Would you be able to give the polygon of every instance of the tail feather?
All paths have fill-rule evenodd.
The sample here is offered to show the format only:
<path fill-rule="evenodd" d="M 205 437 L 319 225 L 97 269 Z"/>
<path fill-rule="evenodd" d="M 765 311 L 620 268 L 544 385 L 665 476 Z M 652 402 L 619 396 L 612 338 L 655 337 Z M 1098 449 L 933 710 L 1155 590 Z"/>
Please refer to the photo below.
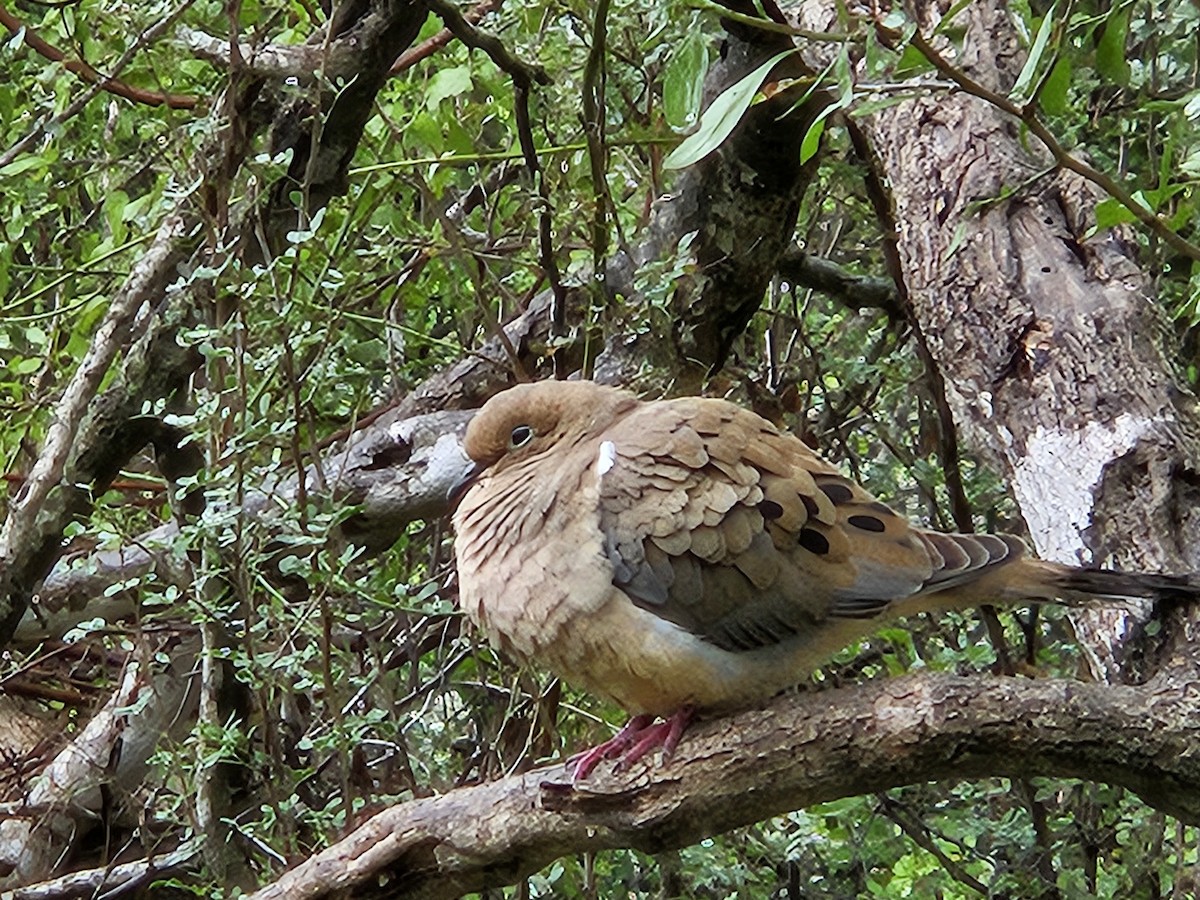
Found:
<path fill-rule="evenodd" d="M 1200 596 L 1200 582 L 1195 575 L 1169 575 L 1123 572 L 1105 569 L 1085 569 L 1046 563 L 1040 564 L 1048 569 L 1047 586 L 1056 591 L 1057 599 L 1070 603 L 1084 602 L 1093 598 L 1130 599 L 1150 599 L 1161 605 L 1190 601 Z"/>
<path fill-rule="evenodd" d="M 891 605 L 892 614 L 905 615 L 932 610 L 966 609 L 989 603 L 1006 606 L 1032 601 L 1041 601 L 1076 606 L 1123 600 L 1150 600 L 1157 606 L 1168 606 L 1200 599 L 1200 573 L 1191 575 L 1171 575 L 1124 572 L 1105 569 L 1087 569 L 1038 560 L 1026 555 L 1025 545 L 1017 538 L 1004 536 L 988 547 L 990 558 L 983 564 L 963 565 L 955 569 L 948 567 L 929 580 L 921 592 Z M 958 541 L 975 537 L 967 535 L 947 535 L 949 539 Z"/>

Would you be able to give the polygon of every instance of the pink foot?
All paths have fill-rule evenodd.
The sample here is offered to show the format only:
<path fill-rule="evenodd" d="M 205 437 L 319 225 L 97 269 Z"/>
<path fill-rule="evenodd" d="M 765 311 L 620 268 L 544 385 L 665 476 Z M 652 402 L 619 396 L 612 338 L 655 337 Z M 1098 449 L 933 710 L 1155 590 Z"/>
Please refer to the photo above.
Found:
<path fill-rule="evenodd" d="M 573 772 L 572 781 L 577 782 L 587 777 L 602 760 L 621 757 L 615 769 L 619 772 L 659 746 L 663 747 L 663 762 L 669 761 L 683 733 L 694 717 L 694 710 L 690 707 L 683 707 L 664 722 L 654 723 L 654 716 L 642 714 L 632 717 L 615 737 L 579 755 Z"/>

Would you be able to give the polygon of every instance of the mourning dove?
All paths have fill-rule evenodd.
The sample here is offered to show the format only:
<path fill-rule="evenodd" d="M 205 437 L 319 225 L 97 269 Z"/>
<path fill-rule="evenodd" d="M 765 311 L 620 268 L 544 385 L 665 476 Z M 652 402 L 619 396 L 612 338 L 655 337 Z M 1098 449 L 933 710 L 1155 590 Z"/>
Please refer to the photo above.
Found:
<path fill-rule="evenodd" d="M 984 534 L 945 534 L 916 528 L 792 435 L 729 401 L 691 397 L 647 403 L 622 390 L 581 381 L 525 384 L 503 392 L 484 405 L 466 429 L 465 448 L 475 467 L 454 514 L 461 606 L 498 649 L 519 659 L 537 662 L 575 686 L 615 702 L 634 715 L 626 729 L 582 758 L 574 774 L 581 779 L 603 758 L 624 753 L 626 762 L 663 743 L 668 754 L 695 711 L 738 709 L 758 702 L 797 682 L 851 642 L 877 631 L 881 621 L 922 611 L 1031 600 L 1080 601 L 1094 597 L 1151 597 L 1191 591 L 1186 578 L 1085 570 L 1032 559 L 1019 537 Z"/>

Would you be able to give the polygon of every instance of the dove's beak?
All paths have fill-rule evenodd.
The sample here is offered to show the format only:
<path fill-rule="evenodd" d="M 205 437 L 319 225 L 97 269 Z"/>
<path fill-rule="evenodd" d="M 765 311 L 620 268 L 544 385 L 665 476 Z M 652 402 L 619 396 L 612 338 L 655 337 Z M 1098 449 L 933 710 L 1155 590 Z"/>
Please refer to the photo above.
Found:
<path fill-rule="evenodd" d="M 484 470 L 485 466 L 473 461 L 451 488 L 447 495 L 448 513 L 453 514 L 466 493 L 475 482 L 478 477 Z"/>

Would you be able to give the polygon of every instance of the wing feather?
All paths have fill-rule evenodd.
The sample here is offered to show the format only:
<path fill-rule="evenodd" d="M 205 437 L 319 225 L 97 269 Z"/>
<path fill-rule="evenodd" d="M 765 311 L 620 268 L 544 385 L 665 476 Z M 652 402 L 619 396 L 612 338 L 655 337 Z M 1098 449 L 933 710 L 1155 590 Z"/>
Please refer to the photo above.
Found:
<path fill-rule="evenodd" d="M 918 530 L 791 435 L 782 433 L 755 414 L 719 400 L 687 398 L 642 407 L 609 428 L 604 437 L 613 447 L 613 464 L 600 477 L 601 524 L 616 583 L 635 604 L 724 648 L 746 651 L 783 642 L 829 617 L 873 618 L 893 603 L 921 593 L 947 589 L 978 576 L 979 570 L 1020 555 L 1015 543 L 985 535 L 945 535 Z"/>

